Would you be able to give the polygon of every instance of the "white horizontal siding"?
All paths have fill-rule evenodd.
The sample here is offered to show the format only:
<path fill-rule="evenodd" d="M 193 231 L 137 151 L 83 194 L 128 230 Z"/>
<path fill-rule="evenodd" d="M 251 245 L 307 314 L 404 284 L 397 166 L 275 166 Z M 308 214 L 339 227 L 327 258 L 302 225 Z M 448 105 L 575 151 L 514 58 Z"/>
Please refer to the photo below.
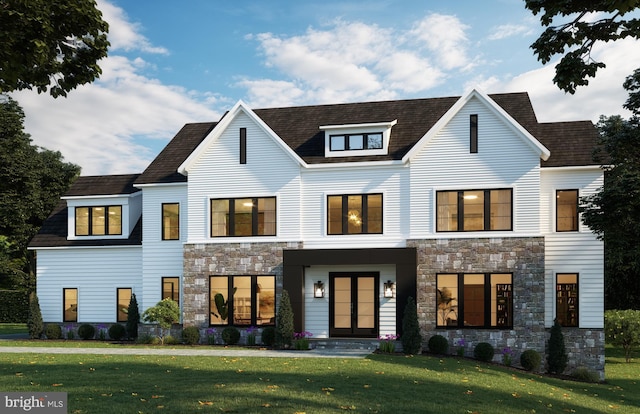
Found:
<path fill-rule="evenodd" d="M 214 198 L 253 197 L 277 196 L 277 217 L 278 223 L 277 240 L 300 240 L 300 167 L 273 138 L 268 135 L 247 116 L 242 112 L 229 125 L 219 138 L 206 150 L 190 170 L 188 178 L 189 222 L 188 239 L 189 243 L 206 242 L 215 242 L 209 236 L 209 199 Z M 239 164 L 239 128 L 247 128 L 247 164 Z"/>
<path fill-rule="evenodd" d="M 579 298 L 578 307 L 580 328 L 603 328 L 604 324 L 603 314 L 604 308 L 604 247 L 602 242 L 597 240 L 592 233 L 556 233 L 545 236 L 545 289 L 547 293 L 545 299 L 545 325 L 552 326 L 555 315 L 555 286 L 557 273 L 579 273 L 578 288 Z"/>
<path fill-rule="evenodd" d="M 383 285 L 387 280 L 396 281 L 395 265 L 377 265 L 371 266 L 359 265 L 357 266 L 311 266 L 305 270 L 304 294 L 305 302 L 305 330 L 311 332 L 314 338 L 329 338 L 329 309 L 330 297 L 329 272 L 380 272 L 379 289 L 379 335 L 396 334 L 396 298 L 383 298 Z M 313 283 L 323 281 L 325 288 L 325 298 L 313 298 Z"/>
<path fill-rule="evenodd" d="M 402 166 L 360 167 L 331 169 L 316 169 L 303 171 L 301 204 L 303 213 L 301 221 L 303 239 L 307 248 L 364 247 L 395 247 L 403 243 L 409 233 L 409 218 L 407 212 L 409 200 L 408 177 L 408 168 Z M 372 194 L 383 193 L 383 234 L 355 235 L 327 235 L 327 195 Z"/>
<path fill-rule="evenodd" d="M 187 203 L 187 185 L 177 185 L 175 186 L 159 186 L 145 187 L 143 191 L 144 197 L 143 224 L 143 250 L 142 257 L 143 275 L 142 279 L 143 287 L 142 293 L 138 298 L 139 305 L 142 311 L 154 305 L 161 300 L 162 277 L 178 277 L 182 280 L 183 270 L 183 244 L 187 237 L 188 212 Z M 162 240 L 162 203 L 178 203 L 180 208 L 180 240 Z M 179 292 L 182 296 L 182 287 Z"/>
<path fill-rule="evenodd" d="M 115 322 L 117 318 L 116 313 L 116 288 L 132 288 L 133 293 L 139 294 L 142 290 L 141 247 L 123 247 L 121 248 L 74 248 L 50 250 L 39 250 L 37 257 L 37 291 L 44 322 L 62 322 L 63 288 L 78 288 L 78 322 Z"/>
<path fill-rule="evenodd" d="M 455 190 L 505 188 L 514 188 L 514 228 L 513 235 L 539 233 L 540 171 L 540 158 L 530 145 L 520 137 L 510 125 L 499 118 L 475 97 L 467 103 L 452 119 L 411 161 L 411 172 L 410 176 L 411 196 L 410 212 L 411 220 L 411 238 L 425 238 L 435 233 L 435 212 L 434 199 L 436 190 Z M 471 114 L 478 114 L 478 153 L 471 155 L 469 145 L 469 118 Z"/>

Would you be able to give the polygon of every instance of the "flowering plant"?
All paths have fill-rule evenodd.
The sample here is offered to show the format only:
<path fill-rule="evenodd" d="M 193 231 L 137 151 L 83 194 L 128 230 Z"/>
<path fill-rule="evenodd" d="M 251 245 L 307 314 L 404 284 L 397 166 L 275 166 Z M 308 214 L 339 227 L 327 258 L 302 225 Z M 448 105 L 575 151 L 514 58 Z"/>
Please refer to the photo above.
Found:
<path fill-rule="evenodd" d="M 295 349 L 300 350 L 308 350 L 309 348 L 309 337 L 313 336 L 314 335 L 310 332 L 306 331 L 302 332 L 294 332 L 294 345 Z"/>
<path fill-rule="evenodd" d="M 98 332 L 98 338 L 103 341 L 106 340 L 106 329 L 107 329 L 106 325 L 102 324 L 98 324 L 96 327 L 96 329 Z"/>
<path fill-rule="evenodd" d="M 465 348 L 466 342 L 464 338 L 460 338 L 454 342 L 454 344 L 457 348 L 456 351 L 458 356 L 463 357 L 464 355 Z"/>
<path fill-rule="evenodd" d="M 380 339 L 379 348 L 381 352 L 390 353 L 394 353 L 395 351 L 395 341 L 399 338 L 397 335 L 389 334 L 385 334 L 387 335 L 382 335 L 378 337 L 379 341 Z"/>
<path fill-rule="evenodd" d="M 246 329 L 247 339 L 247 345 L 252 346 L 256 345 L 256 336 L 258 329 L 258 328 L 254 326 L 251 326 Z"/>
<path fill-rule="evenodd" d="M 505 347 L 501 352 L 504 365 L 509 366 L 511 366 L 514 353 L 509 347 Z"/>
<path fill-rule="evenodd" d="M 215 328 L 208 328 L 206 331 L 207 343 L 210 345 L 214 345 L 216 342 L 216 334 L 217 332 Z"/>
<path fill-rule="evenodd" d="M 74 339 L 75 335 L 72 324 L 70 324 L 64 327 L 66 332 L 65 334 L 67 339 L 71 340 Z"/>

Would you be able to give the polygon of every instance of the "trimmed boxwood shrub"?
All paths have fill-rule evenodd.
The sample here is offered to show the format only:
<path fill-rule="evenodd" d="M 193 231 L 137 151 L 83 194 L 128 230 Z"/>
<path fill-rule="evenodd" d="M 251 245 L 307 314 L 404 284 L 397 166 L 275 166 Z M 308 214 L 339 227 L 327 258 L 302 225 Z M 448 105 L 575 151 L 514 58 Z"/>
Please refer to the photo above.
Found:
<path fill-rule="evenodd" d="M 444 336 L 440 335 L 434 335 L 429 339 L 428 344 L 429 351 L 436 354 L 446 354 L 448 350 L 449 345 L 448 341 Z"/>
<path fill-rule="evenodd" d="M 62 337 L 62 330 L 60 326 L 56 324 L 47 324 L 45 330 L 45 334 L 48 340 L 49 339 L 54 340 L 61 339 Z"/>
<path fill-rule="evenodd" d="M 199 328 L 198 328 L 194 326 L 188 326 L 190 327 L 185 327 L 182 332 L 182 338 L 184 343 L 188 345 L 195 345 L 199 343 L 200 339 L 200 333 Z"/>
<path fill-rule="evenodd" d="M 474 351 L 474 358 L 481 361 L 485 362 L 489 362 L 493 359 L 495 352 L 494 347 L 490 343 L 486 342 L 480 342 L 475 346 Z"/>
<path fill-rule="evenodd" d="M 95 327 L 89 324 L 83 324 L 78 327 L 78 336 L 84 340 L 93 339 L 95 335 Z"/>
<path fill-rule="evenodd" d="M 521 355 L 520 359 L 520 363 L 523 368 L 528 371 L 533 371 L 537 370 L 540 364 L 541 360 L 541 356 L 537 351 L 533 350 L 525 350 Z"/>
<path fill-rule="evenodd" d="M 222 336 L 221 334 L 223 340 L 226 345 L 234 345 L 238 343 L 241 335 L 239 330 L 237 328 L 233 327 L 230 326 L 223 329 L 222 334 Z"/>
<path fill-rule="evenodd" d="M 274 345 L 275 339 L 275 328 L 272 326 L 268 326 L 264 328 L 263 328 L 261 336 L 262 343 L 266 346 L 270 347 Z"/>
<path fill-rule="evenodd" d="M 119 324 L 114 324 L 109 327 L 108 332 L 109 337 L 114 340 L 118 341 L 124 338 L 126 334 L 126 329 L 123 325 Z"/>

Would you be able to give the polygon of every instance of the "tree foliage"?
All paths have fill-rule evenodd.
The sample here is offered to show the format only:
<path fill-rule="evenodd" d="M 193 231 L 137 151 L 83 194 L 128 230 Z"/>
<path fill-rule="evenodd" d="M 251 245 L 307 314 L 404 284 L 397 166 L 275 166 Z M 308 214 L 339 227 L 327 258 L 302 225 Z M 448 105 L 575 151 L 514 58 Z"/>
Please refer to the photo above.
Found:
<path fill-rule="evenodd" d="M 126 331 L 129 338 L 135 340 L 138 336 L 138 327 L 140 320 L 140 316 L 138 304 L 137 299 L 134 292 L 131 297 L 130 302 L 128 306 L 127 311 Z"/>
<path fill-rule="evenodd" d="M 169 298 L 165 298 L 152 307 L 149 308 L 141 315 L 145 322 L 158 324 L 160 328 L 159 338 L 164 345 L 164 338 L 168 335 L 172 325 L 178 323 L 180 319 L 180 308 L 177 302 Z"/>
<path fill-rule="evenodd" d="M 404 354 L 420 354 L 422 351 L 422 337 L 421 335 L 417 312 L 417 307 L 413 297 L 409 297 L 405 307 L 402 322 L 402 327 L 403 329 L 401 339 Z"/>
<path fill-rule="evenodd" d="M 15 0 L 0 0 L 0 79 L 0 92 L 8 92 L 16 90 L 36 88 L 39 93 L 48 91 L 53 97 L 66 96 L 68 92 L 78 86 L 94 80 L 102 73 L 97 61 L 107 56 L 109 43 L 107 39 L 108 25 L 102 18 L 102 14 L 97 8 L 95 0 L 31 0 L 27 1 Z"/>
<path fill-rule="evenodd" d="M 280 302 L 276 316 L 276 345 L 280 347 L 288 347 L 292 345 L 294 333 L 294 317 L 289 295 L 287 290 L 283 290 L 282 293 Z"/>
<path fill-rule="evenodd" d="M 564 336 L 562 332 L 561 326 L 557 320 L 555 320 L 550 332 L 550 338 L 548 342 L 548 354 L 547 359 L 548 371 L 553 374 L 562 374 L 567 367 L 568 357 L 564 340 Z"/>
<path fill-rule="evenodd" d="M 0 178 L 0 235 L 5 237 L 0 242 L 0 279 L 5 287 L 18 287 L 31 289 L 35 287 L 28 253 L 26 249 L 30 240 L 37 232 L 44 221 L 59 202 L 59 197 L 66 192 L 73 181 L 79 176 L 80 166 L 64 162 L 60 152 L 47 150 L 33 145 L 29 134 L 25 134 L 23 125 L 24 115 L 22 109 L 13 99 L 0 95 Z"/>
<path fill-rule="evenodd" d="M 556 74 L 553 81 L 560 89 L 573 94 L 577 87 L 589 84 L 588 78 L 595 77 L 597 70 L 606 66 L 604 62 L 593 60 L 592 51 L 595 43 L 614 41 L 628 37 L 640 39 L 640 18 L 625 18 L 628 13 L 640 7 L 640 0 L 595 0 L 591 1 L 575 0 L 525 0 L 526 8 L 532 11 L 534 15 L 540 14 L 540 21 L 545 30 L 531 46 L 539 61 L 546 65 L 555 55 L 564 55 L 556 66 Z"/>
<path fill-rule="evenodd" d="M 29 314 L 27 323 L 30 339 L 37 339 L 41 338 L 44 330 L 44 326 L 38 299 L 37 295 L 33 291 L 30 295 L 29 304 Z"/>
<path fill-rule="evenodd" d="M 634 350 L 640 346 L 640 311 L 634 310 L 611 310 L 605 312 L 605 336 L 608 343 L 622 347 L 625 353 L 626 362 L 630 362 Z"/>

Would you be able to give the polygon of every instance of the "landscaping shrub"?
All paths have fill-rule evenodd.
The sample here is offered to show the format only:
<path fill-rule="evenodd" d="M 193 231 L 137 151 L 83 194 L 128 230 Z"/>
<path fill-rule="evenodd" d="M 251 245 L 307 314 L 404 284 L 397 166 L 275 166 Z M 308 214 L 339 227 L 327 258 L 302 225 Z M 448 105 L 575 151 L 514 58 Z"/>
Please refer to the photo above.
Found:
<path fill-rule="evenodd" d="M 199 343 L 200 339 L 200 333 L 199 328 L 198 328 L 194 326 L 188 326 L 190 327 L 185 327 L 182 332 L 182 338 L 184 343 L 188 345 L 195 345 Z"/>
<path fill-rule="evenodd" d="M 480 361 L 489 362 L 493 359 L 495 352 L 493 345 L 487 342 L 480 342 L 475 346 L 474 351 L 474 358 Z"/>
<path fill-rule="evenodd" d="M 0 290 L 0 323 L 23 323 L 28 322 L 30 307 L 30 296 L 25 290 Z"/>
<path fill-rule="evenodd" d="M 108 330 L 108 334 L 110 338 L 116 341 L 118 341 L 124 338 L 126 334 L 126 329 L 123 325 L 119 324 L 115 324 L 110 326 Z"/>
<path fill-rule="evenodd" d="M 294 332 L 293 312 L 287 290 L 283 290 L 278 310 L 276 316 L 276 337 L 275 344 L 280 347 L 288 347 L 292 345 Z"/>
<path fill-rule="evenodd" d="M 29 305 L 29 312 L 27 324 L 30 338 L 33 339 L 39 339 L 42 335 L 44 330 L 44 326 L 38 299 L 37 295 L 33 292 L 30 296 Z"/>
<path fill-rule="evenodd" d="M 448 340 L 444 336 L 440 335 L 434 335 L 429 339 L 428 344 L 428 348 L 430 352 L 437 354 L 447 354 L 448 349 L 449 345 Z"/>
<path fill-rule="evenodd" d="M 49 339 L 53 340 L 57 340 L 62 338 L 62 330 L 60 326 L 56 324 L 47 324 L 45 330 L 45 336 Z"/>
<path fill-rule="evenodd" d="M 151 344 L 155 345 L 160 343 L 160 339 L 158 337 L 148 334 L 144 334 L 139 336 L 138 336 L 135 341 L 136 343 L 141 344 Z"/>
<path fill-rule="evenodd" d="M 166 335 L 161 342 L 162 345 L 176 345 L 181 344 L 181 341 L 177 338 L 171 335 Z"/>
<path fill-rule="evenodd" d="M 231 326 L 229 327 L 224 328 L 221 335 L 223 340 L 226 345 L 234 345 L 238 343 L 241 335 L 239 330 L 236 328 Z"/>
<path fill-rule="evenodd" d="M 161 343 L 164 344 L 165 340 L 165 336 L 169 336 L 172 325 L 179 322 L 180 316 L 180 309 L 178 303 L 169 298 L 165 298 L 157 303 L 155 306 L 149 308 L 143 313 L 142 318 L 149 323 L 157 323 L 160 328 L 159 338 Z"/>
<path fill-rule="evenodd" d="M 528 371 L 533 371 L 537 370 L 540 364 L 541 360 L 541 356 L 537 351 L 533 350 L 525 350 L 521 355 L 520 359 L 520 363 L 523 368 Z"/>
<path fill-rule="evenodd" d="M 561 326 L 557 320 L 555 320 L 550 332 L 550 338 L 548 342 L 548 352 L 547 361 L 549 373 L 556 374 L 562 374 L 565 370 L 567 365 L 568 357 L 565 346 L 564 337 L 561 330 Z"/>
<path fill-rule="evenodd" d="M 401 338 L 404 353 L 413 355 L 422 353 L 422 338 L 421 336 L 417 313 L 417 308 L 413 297 L 409 297 L 406 304 L 402 321 L 403 331 Z"/>
<path fill-rule="evenodd" d="M 93 339 L 95 335 L 95 327 L 89 324 L 83 324 L 78 327 L 78 336 L 84 340 Z"/>
<path fill-rule="evenodd" d="M 137 300 L 134 292 L 131 297 L 127 312 L 126 332 L 129 339 L 135 340 L 138 336 L 138 327 L 140 320 L 140 315 Z"/>
<path fill-rule="evenodd" d="M 634 348 L 640 345 L 640 310 L 610 310 L 605 312 L 605 337 L 608 343 L 613 345 L 622 347 L 625 353 L 626 362 L 630 362 Z"/>
<path fill-rule="evenodd" d="M 270 347 L 274 345 L 275 341 L 275 328 L 271 326 L 270 326 L 263 328 L 261 336 L 262 344 L 263 344 Z"/>
<path fill-rule="evenodd" d="M 571 376 L 575 379 L 579 381 L 594 383 L 599 382 L 598 374 L 592 371 L 585 367 L 580 367 L 575 369 Z"/>

